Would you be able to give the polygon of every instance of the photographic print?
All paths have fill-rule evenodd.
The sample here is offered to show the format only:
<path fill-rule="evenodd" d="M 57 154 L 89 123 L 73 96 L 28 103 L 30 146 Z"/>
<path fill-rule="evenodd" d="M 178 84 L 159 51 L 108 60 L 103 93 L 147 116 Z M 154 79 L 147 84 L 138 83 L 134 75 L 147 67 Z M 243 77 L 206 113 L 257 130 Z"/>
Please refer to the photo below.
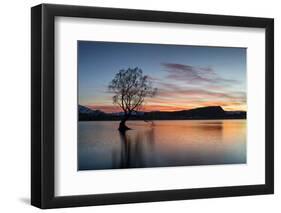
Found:
<path fill-rule="evenodd" d="M 141 168 L 181 166 L 192 166 L 238 164 L 245 164 L 247 157 L 247 130 L 246 114 L 247 109 L 246 78 L 246 48 L 178 45 L 162 44 L 132 43 L 92 41 L 77 41 L 78 73 L 78 171 L 89 170 Z"/>

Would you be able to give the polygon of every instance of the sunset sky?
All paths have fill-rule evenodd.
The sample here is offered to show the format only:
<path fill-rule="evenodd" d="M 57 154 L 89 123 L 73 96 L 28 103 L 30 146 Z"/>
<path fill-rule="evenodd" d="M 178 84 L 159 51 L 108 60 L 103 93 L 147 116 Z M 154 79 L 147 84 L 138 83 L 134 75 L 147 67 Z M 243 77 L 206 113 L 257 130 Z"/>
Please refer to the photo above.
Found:
<path fill-rule="evenodd" d="M 118 112 L 122 110 L 113 104 L 112 99 L 113 94 L 109 93 L 107 87 L 117 72 L 121 69 L 133 68 L 138 67 L 142 69 L 144 74 L 149 76 L 152 81 L 154 87 L 158 88 L 157 96 L 151 98 L 147 98 L 141 111 L 171 111 L 188 109 L 205 106 L 221 106 L 226 110 L 246 110 L 246 48 L 230 48 L 197 46 L 149 44 L 106 42 L 78 41 L 78 78 L 79 104 L 95 109 L 101 110 L 107 112 Z"/>

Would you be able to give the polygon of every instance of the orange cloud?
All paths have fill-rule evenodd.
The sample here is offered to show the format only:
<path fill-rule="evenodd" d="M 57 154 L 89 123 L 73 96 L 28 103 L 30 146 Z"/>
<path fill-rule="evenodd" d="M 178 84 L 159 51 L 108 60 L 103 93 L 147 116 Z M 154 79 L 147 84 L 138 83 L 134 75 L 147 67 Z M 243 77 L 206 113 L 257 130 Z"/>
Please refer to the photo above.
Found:
<path fill-rule="evenodd" d="M 109 113 L 114 112 L 118 112 L 122 111 L 118 106 L 112 105 L 98 105 L 92 104 L 94 105 L 87 105 L 85 106 L 93 110 L 101 110 L 101 111 Z"/>
<path fill-rule="evenodd" d="M 244 111 L 248 110 L 246 104 L 235 102 L 221 102 L 219 101 L 199 102 L 194 101 L 189 103 L 184 104 L 162 103 L 153 104 L 153 103 L 142 106 L 140 110 L 143 111 L 149 112 L 150 111 L 175 111 L 192 109 L 194 108 L 208 106 L 221 106 L 224 110 L 229 111 Z M 109 113 L 114 112 L 118 112 L 122 111 L 119 107 L 112 105 L 89 105 L 86 107 L 88 107 L 94 110 L 101 110 L 101 111 Z"/>

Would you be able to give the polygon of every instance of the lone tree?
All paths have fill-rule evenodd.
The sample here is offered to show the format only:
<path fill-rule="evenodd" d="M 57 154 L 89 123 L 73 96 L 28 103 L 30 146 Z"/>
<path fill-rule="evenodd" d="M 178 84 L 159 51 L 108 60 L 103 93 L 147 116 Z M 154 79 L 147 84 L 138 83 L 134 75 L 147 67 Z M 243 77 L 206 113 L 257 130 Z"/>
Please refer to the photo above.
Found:
<path fill-rule="evenodd" d="M 126 125 L 126 121 L 129 119 L 133 112 L 137 112 L 143 104 L 146 97 L 153 97 L 156 93 L 157 89 L 152 87 L 152 83 L 146 74 L 144 76 L 142 70 L 137 67 L 133 69 L 129 68 L 125 70 L 123 69 L 118 72 L 110 83 L 108 87 L 109 91 L 114 93 L 113 99 L 113 103 L 119 106 L 123 111 L 124 115 L 120 123 L 118 128 L 120 132 L 124 132 L 130 129 Z"/>

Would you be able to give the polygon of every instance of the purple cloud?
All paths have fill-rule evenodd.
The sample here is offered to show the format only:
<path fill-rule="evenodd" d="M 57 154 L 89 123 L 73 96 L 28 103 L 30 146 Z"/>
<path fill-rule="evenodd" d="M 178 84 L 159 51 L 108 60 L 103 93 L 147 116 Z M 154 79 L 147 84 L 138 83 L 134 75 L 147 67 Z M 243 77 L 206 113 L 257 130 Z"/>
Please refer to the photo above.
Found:
<path fill-rule="evenodd" d="M 175 80 L 188 82 L 191 83 L 237 83 L 237 81 L 236 80 L 221 78 L 212 68 L 208 67 L 197 67 L 189 65 L 184 64 L 170 63 L 164 63 L 162 64 L 164 67 L 166 72 L 168 73 L 167 78 Z"/>
<path fill-rule="evenodd" d="M 205 97 L 203 98 L 213 99 L 217 99 L 234 100 L 244 102 L 246 101 L 246 96 L 245 92 L 232 91 L 224 92 L 213 91 L 201 88 L 202 89 L 196 88 L 186 88 L 180 87 L 174 84 L 168 83 L 163 83 L 165 82 L 158 84 L 162 87 L 159 88 L 158 95 L 159 97 L 163 97 L 165 98 L 183 96 L 187 98 L 195 98 L 199 99 Z"/>

